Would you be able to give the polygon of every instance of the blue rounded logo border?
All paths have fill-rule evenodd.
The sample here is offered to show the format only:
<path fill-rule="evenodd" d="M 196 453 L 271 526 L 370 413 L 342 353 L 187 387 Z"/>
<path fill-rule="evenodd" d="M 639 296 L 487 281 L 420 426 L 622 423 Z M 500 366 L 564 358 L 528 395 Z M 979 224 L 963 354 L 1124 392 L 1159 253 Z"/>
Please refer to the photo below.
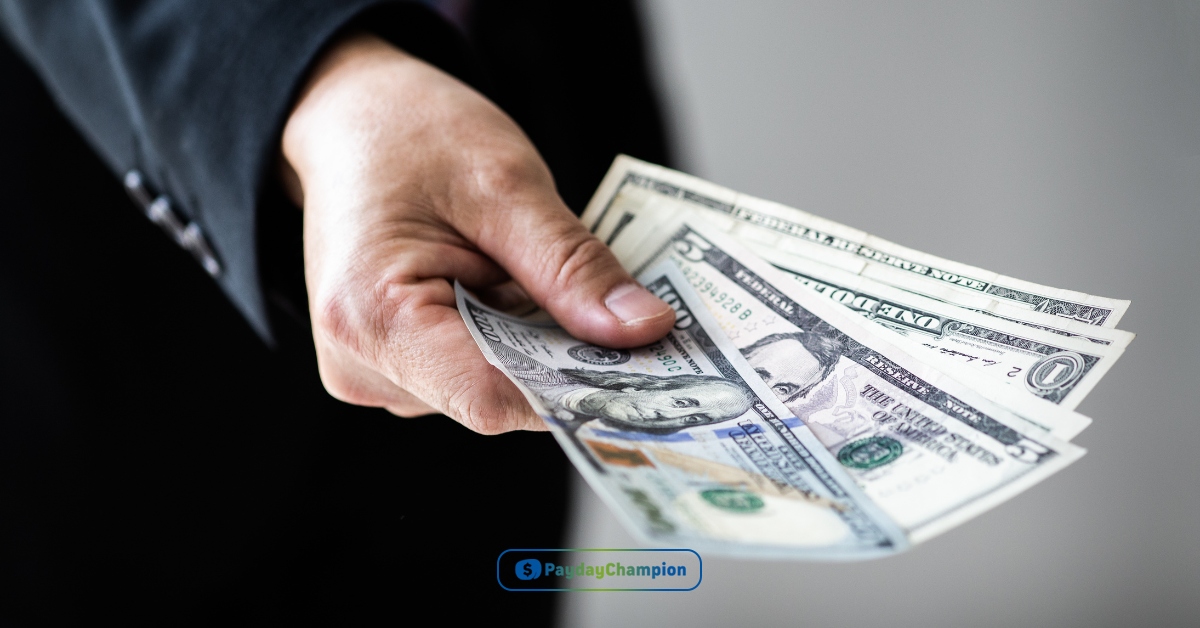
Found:
<path fill-rule="evenodd" d="M 577 548 L 573 549 L 565 548 L 554 549 L 544 548 L 510 548 L 500 553 L 496 562 L 496 572 L 497 584 L 506 591 L 521 592 L 630 592 L 646 591 L 651 592 L 683 592 L 692 591 L 699 587 L 703 580 L 703 560 L 699 553 L 694 550 L 686 548 Z M 673 552 L 690 553 L 696 557 L 700 570 L 699 577 L 694 585 L 688 588 L 512 588 L 505 586 L 501 577 L 501 559 L 507 554 L 512 552 L 533 553 L 573 553 L 596 552 Z"/>

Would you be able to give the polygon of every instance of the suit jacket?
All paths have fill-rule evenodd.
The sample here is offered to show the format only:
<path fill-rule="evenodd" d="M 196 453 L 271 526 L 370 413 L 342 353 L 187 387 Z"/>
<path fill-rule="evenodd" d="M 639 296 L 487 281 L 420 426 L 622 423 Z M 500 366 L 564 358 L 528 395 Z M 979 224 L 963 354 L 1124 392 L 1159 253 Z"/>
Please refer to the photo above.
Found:
<path fill-rule="evenodd" d="M 661 126 L 646 75 L 635 15 L 628 3 L 477 2 L 461 31 L 420 3 L 292 0 L 217 3 L 205 0 L 0 2 L 0 25 L 19 57 L 0 45 L 0 178 L 5 200 L 0 216 L 0 518 L 0 623 L 70 626 L 108 616 L 128 624 L 245 623 L 334 619 L 345 623 L 379 610 L 401 617 L 406 599 L 444 589 L 466 591 L 474 602 L 441 610 L 448 619 L 506 615 L 535 625 L 553 620 L 548 597 L 506 594 L 493 586 L 496 555 L 507 547 L 560 545 L 567 463 L 547 435 L 477 436 L 442 417 L 402 421 L 377 410 L 340 405 L 321 390 L 305 314 L 299 212 L 285 202 L 273 179 L 280 129 L 305 70 L 334 35 L 346 28 L 367 28 L 477 85 L 517 120 L 542 152 L 568 205 L 579 211 L 618 151 L 665 162 Z M 198 263 L 196 239 L 165 237 L 143 214 L 161 196 L 180 230 L 194 223 L 220 269 L 215 281 Z M 146 198 L 131 202 L 121 182 L 129 170 L 139 171 Z M 255 336 L 275 341 L 270 351 Z"/>
<path fill-rule="evenodd" d="M 7 34 L 42 78 L 59 105 L 115 174 L 140 173 L 149 201 L 162 194 L 181 225 L 195 222 L 211 255 L 210 268 L 226 293 L 259 334 L 270 335 L 256 253 L 256 209 L 277 159 L 280 129 L 308 66 L 336 33 L 357 23 L 389 24 L 388 34 L 456 71 L 463 47 L 451 27 L 419 3 L 383 3 L 378 0 L 277 0 L 258 2 L 210 2 L 182 0 L 135 2 L 35 2 L 4 2 L 1 14 Z"/>
<path fill-rule="evenodd" d="M 182 0 L 56 2 L 7 0 L 0 7 L 3 29 L 41 77 L 59 105 L 116 174 L 124 176 L 145 209 L 161 194 L 159 209 L 175 215 L 156 219 L 202 263 L 257 332 L 269 339 L 271 332 L 260 264 L 258 218 L 276 166 L 281 129 L 308 67 L 336 33 L 353 28 L 372 29 L 400 46 L 512 104 L 518 118 L 552 114 L 532 131 L 543 139 L 551 164 L 585 153 L 578 144 L 601 141 L 603 131 L 634 118 L 633 129 L 617 136 L 635 139 L 639 125 L 647 136 L 625 147 L 662 161 L 663 157 L 654 104 L 644 80 L 640 49 L 629 6 L 569 10 L 551 3 L 526 3 L 504 8 L 481 2 L 476 17 L 484 44 L 520 42 L 515 54 L 473 59 L 462 34 L 422 3 L 373 0 L 274 0 L 228 3 Z M 599 100 L 612 107 L 603 119 L 564 123 L 561 109 Z M 579 183 L 568 179 L 565 192 L 579 205 Z M 490 65 L 496 80 L 485 86 L 479 63 Z M 584 166 L 590 179 L 607 156 Z M 178 231 L 194 222 L 189 240 Z M 563 168 L 564 175 L 573 178 L 578 167 Z"/>

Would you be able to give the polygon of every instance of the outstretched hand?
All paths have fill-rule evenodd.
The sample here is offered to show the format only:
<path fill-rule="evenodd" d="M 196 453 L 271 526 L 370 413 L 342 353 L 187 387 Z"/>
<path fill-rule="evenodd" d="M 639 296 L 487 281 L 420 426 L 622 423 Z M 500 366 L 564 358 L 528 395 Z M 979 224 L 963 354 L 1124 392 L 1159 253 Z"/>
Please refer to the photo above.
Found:
<path fill-rule="evenodd" d="M 546 165 L 515 123 L 482 95 L 441 71 L 371 35 L 355 35 L 332 47 L 315 67 L 283 131 L 284 181 L 290 195 L 304 210 L 305 272 L 320 376 L 332 396 L 353 404 L 382 407 L 407 417 L 441 412 L 482 434 L 545 428 L 514 385 L 484 359 L 457 312 L 452 284 L 455 278 L 474 290 L 502 289 L 511 280 L 573 335 L 587 342 L 618 348 L 645 345 L 665 335 L 675 320 L 671 308 L 634 282 L 604 245 L 587 232 L 558 196 Z"/>

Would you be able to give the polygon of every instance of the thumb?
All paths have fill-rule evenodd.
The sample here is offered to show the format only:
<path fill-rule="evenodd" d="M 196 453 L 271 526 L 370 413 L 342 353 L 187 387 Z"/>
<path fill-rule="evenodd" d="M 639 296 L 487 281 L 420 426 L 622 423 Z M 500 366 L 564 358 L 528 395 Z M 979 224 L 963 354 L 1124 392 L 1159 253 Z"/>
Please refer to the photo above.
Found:
<path fill-rule="evenodd" d="M 645 345 L 662 338 L 671 328 L 675 320 L 673 310 L 634 280 L 606 246 L 588 231 L 554 194 L 554 198 L 510 208 L 499 217 L 501 224 L 480 233 L 479 247 L 507 271 L 528 294 L 574 337 L 603 346 L 621 348 Z"/>

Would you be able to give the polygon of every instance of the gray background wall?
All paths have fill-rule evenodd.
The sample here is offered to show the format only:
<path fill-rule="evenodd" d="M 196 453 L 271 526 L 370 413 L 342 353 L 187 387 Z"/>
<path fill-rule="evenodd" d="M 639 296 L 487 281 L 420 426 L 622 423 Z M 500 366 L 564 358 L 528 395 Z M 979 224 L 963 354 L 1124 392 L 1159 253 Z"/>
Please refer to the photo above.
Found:
<path fill-rule="evenodd" d="M 918 249 L 1032 281 L 1134 301 L 1120 327 L 1139 333 L 1130 350 L 1079 409 L 1096 420 L 1076 441 L 1090 451 L 1083 460 L 1021 496 L 902 556 L 859 564 L 777 563 L 706 558 L 704 584 L 693 593 L 602 593 L 567 595 L 565 626 L 1061 626 L 1200 625 L 1200 279 L 1200 2 L 835 2 L 650 0 L 644 6 L 684 169 L 735 189 L 813 211 Z M 572 547 L 626 547 L 634 544 L 586 488 L 578 492 Z"/>

